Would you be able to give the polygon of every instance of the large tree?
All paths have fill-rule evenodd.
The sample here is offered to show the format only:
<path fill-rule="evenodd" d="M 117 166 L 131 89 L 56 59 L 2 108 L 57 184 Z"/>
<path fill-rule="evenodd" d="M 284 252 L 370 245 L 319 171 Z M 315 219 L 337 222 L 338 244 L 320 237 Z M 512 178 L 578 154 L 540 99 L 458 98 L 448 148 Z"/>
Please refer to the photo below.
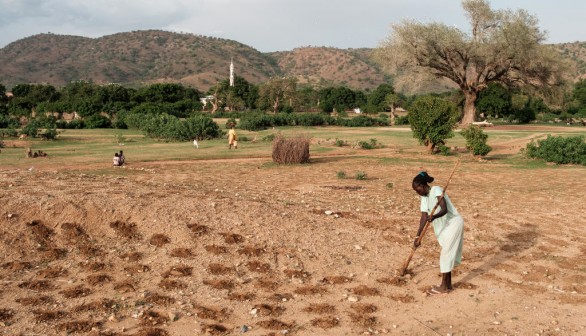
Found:
<path fill-rule="evenodd" d="M 566 67 L 559 54 L 550 46 L 544 45 L 545 33 L 539 30 L 537 19 L 525 11 L 493 10 L 487 0 L 463 0 L 462 4 L 471 25 L 470 32 L 465 32 L 455 27 L 440 23 L 424 23 L 407 20 L 393 26 L 391 34 L 376 50 L 377 59 L 387 69 L 397 74 L 396 83 L 406 79 L 412 82 L 424 78 L 418 75 L 431 76 L 435 78 L 444 78 L 456 84 L 466 97 L 462 125 L 475 121 L 476 115 L 475 103 L 479 93 L 491 82 L 497 82 L 509 87 L 533 87 L 548 92 L 564 83 L 565 72 Z"/>
<path fill-rule="evenodd" d="M 259 92 L 259 101 L 261 106 L 270 106 L 275 114 L 276 114 L 283 105 L 293 106 L 295 104 L 297 87 L 297 79 L 294 77 L 272 77 L 266 82 L 260 85 Z"/>

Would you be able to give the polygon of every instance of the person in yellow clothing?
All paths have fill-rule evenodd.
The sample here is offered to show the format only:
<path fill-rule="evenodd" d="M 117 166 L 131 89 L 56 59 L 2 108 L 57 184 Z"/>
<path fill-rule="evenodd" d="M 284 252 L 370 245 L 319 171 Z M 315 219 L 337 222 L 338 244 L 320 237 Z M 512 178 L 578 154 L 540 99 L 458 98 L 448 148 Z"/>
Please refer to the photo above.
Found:
<path fill-rule="evenodd" d="M 233 148 L 232 147 L 233 144 L 234 146 L 234 148 L 237 149 L 237 135 L 233 125 L 228 133 L 229 149 Z"/>

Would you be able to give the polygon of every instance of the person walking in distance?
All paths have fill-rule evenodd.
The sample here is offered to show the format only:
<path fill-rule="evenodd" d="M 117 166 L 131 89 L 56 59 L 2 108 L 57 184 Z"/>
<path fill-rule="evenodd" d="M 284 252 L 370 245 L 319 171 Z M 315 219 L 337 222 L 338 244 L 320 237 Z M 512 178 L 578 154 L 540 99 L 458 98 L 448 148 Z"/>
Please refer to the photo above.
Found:
<path fill-rule="evenodd" d="M 233 125 L 231 128 L 228 133 L 229 150 L 230 149 L 232 148 L 232 145 L 234 145 L 234 148 L 237 149 L 237 135 Z"/>

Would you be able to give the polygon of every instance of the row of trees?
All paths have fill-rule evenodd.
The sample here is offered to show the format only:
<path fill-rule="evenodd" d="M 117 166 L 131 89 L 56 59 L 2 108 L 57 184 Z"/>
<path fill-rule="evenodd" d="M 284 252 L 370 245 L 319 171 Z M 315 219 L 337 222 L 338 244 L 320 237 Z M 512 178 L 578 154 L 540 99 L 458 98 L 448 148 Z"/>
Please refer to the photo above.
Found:
<path fill-rule="evenodd" d="M 43 84 L 20 84 L 13 87 L 11 100 L 6 97 L 6 88 L 0 84 L 0 128 L 19 127 L 19 117 L 26 117 L 75 112 L 84 119 L 86 127 L 125 127 L 116 123 L 116 115 L 126 112 L 145 114 L 167 114 L 183 118 L 203 110 L 214 112 L 233 111 L 268 111 L 272 112 L 317 111 L 328 113 L 335 111 L 344 116 L 344 112 L 358 107 L 365 113 L 391 111 L 400 106 L 410 110 L 417 95 L 407 96 L 396 92 L 391 84 L 383 84 L 371 91 L 355 90 L 342 86 L 317 89 L 305 86 L 298 86 L 294 78 L 274 78 L 265 83 L 254 85 L 237 76 L 233 87 L 225 80 L 210 88 L 205 95 L 196 89 L 173 83 L 154 84 L 136 89 L 115 84 L 101 85 L 85 82 L 72 82 L 58 90 L 54 86 Z M 479 94 L 475 104 L 480 118 L 503 118 L 524 123 L 534 120 L 539 113 L 550 118 L 586 117 L 586 79 L 576 83 L 574 90 L 565 95 L 563 108 L 550 109 L 541 97 L 517 89 L 512 90 L 499 83 L 490 83 Z M 458 90 L 438 95 L 454 102 L 462 111 L 466 107 L 466 96 Z M 205 107 L 199 99 L 206 95 L 214 98 L 208 100 Z"/>

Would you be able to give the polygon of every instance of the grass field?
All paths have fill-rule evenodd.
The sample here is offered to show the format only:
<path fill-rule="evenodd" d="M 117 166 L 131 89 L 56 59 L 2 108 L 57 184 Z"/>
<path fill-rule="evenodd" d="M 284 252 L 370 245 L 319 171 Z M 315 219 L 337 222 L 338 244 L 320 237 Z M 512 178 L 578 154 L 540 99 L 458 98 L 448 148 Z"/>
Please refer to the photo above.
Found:
<path fill-rule="evenodd" d="M 39 139 L 21 140 L 4 138 L 5 147 L 0 155 L 0 166 L 11 167 L 30 164 L 60 166 L 99 164 L 109 165 L 115 151 L 123 150 L 128 162 L 140 162 L 259 157 L 271 157 L 271 142 L 262 139 L 268 135 L 279 132 L 286 137 L 301 135 L 311 137 L 312 141 L 310 151 L 313 156 L 328 155 L 371 155 L 381 151 L 360 149 L 356 145 L 358 141 L 369 141 L 374 138 L 388 150 L 404 154 L 413 153 L 420 153 L 425 150 L 413 137 L 409 126 L 393 127 L 346 128 L 338 127 L 285 127 L 255 132 L 239 130 L 240 141 L 239 150 L 229 150 L 225 139 L 201 141 L 199 150 L 195 149 L 191 142 L 167 142 L 146 138 L 141 132 L 134 130 L 102 129 L 86 130 L 61 130 L 57 140 L 53 141 L 44 141 Z M 522 129 L 485 129 L 489 137 L 488 142 L 494 149 L 486 159 L 532 166 L 540 163 L 520 160 L 519 149 L 525 147 L 529 140 L 543 138 L 548 134 L 571 136 L 585 133 L 583 129 L 578 127 L 551 127 L 546 130 L 536 127 L 527 126 Z M 48 158 L 30 159 L 25 157 L 25 151 L 29 146 L 34 151 L 41 150 L 48 154 Z M 449 147 L 465 148 L 465 141 L 458 133 L 446 142 Z M 348 145 L 340 147 L 334 145 L 336 139 L 345 141 Z"/>

